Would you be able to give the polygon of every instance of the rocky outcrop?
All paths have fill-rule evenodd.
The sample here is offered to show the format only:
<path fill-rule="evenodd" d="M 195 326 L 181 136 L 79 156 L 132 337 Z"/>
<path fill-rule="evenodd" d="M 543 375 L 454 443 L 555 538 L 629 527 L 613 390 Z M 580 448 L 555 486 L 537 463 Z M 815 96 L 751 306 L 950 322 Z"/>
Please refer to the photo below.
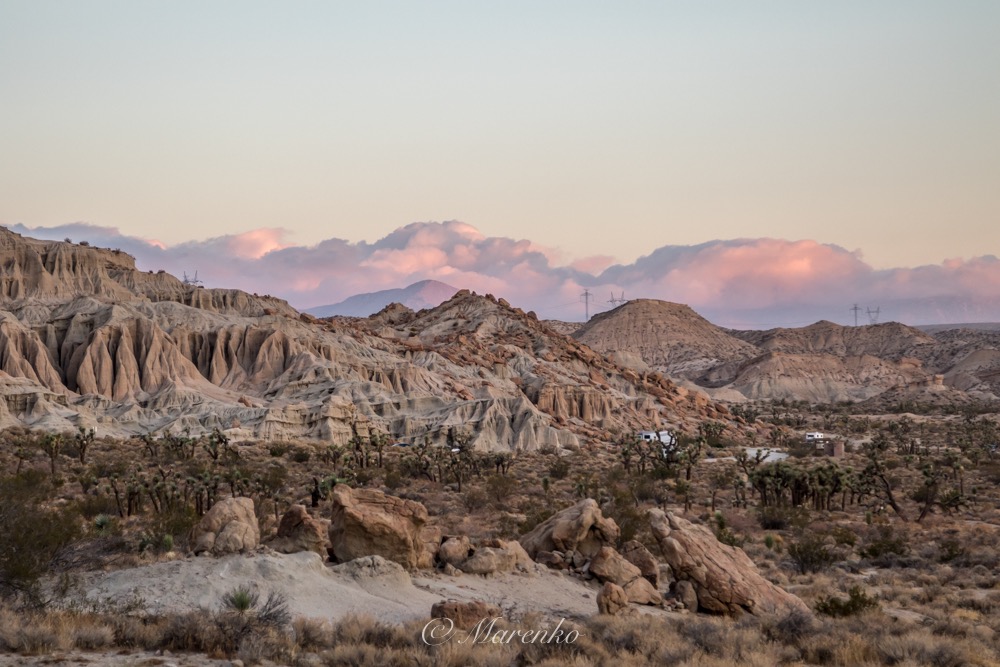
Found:
<path fill-rule="evenodd" d="M 329 543 L 328 528 L 323 522 L 310 516 L 306 508 L 302 505 L 295 504 L 291 506 L 280 519 L 276 537 L 267 545 L 281 553 L 294 553 L 302 551 L 312 551 L 326 558 Z"/>
<path fill-rule="evenodd" d="M 763 578 L 752 561 L 741 549 L 721 544 L 707 528 L 692 524 L 684 519 L 658 509 L 649 511 L 650 528 L 664 556 L 678 582 L 687 581 L 694 587 L 698 608 L 707 612 L 727 614 L 746 612 L 756 615 L 784 615 L 794 611 L 810 613 L 808 607 L 798 598 Z"/>
<path fill-rule="evenodd" d="M 455 628 L 463 630 L 470 630 L 482 621 L 489 623 L 490 619 L 502 618 L 502 612 L 499 606 L 479 600 L 467 601 L 445 600 L 432 605 L 431 612 L 431 618 L 437 618 L 448 619 L 453 622 Z"/>
<path fill-rule="evenodd" d="M 621 615 L 625 613 L 629 610 L 629 601 L 627 595 L 623 589 L 618 585 L 609 581 L 604 584 L 597 596 L 597 603 L 599 614 L 615 616 Z"/>
<path fill-rule="evenodd" d="M 596 501 L 592 499 L 584 499 L 572 506 L 558 512 L 518 540 L 528 554 L 534 558 L 541 552 L 566 551 L 578 552 L 588 559 L 596 555 L 602 547 L 616 544 L 621 532 L 613 519 L 604 517 Z"/>
<path fill-rule="evenodd" d="M 236 497 L 221 500 L 215 503 L 196 526 L 192 534 L 193 552 L 198 554 L 207 552 L 216 555 L 250 551 L 259 545 L 260 533 L 252 499 L 245 497 Z"/>
<path fill-rule="evenodd" d="M 377 555 L 400 564 L 409 569 L 432 567 L 435 554 L 426 548 L 426 538 L 422 535 L 428 520 L 427 509 L 420 503 L 391 496 L 373 489 L 354 489 L 341 484 L 336 486 L 331 493 L 332 510 L 329 537 L 332 551 L 336 559 L 343 562 L 366 556 Z"/>
<path fill-rule="evenodd" d="M 605 546 L 591 559 L 588 571 L 604 583 L 609 582 L 621 587 L 624 591 L 630 603 L 658 605 L 662 602 L 662 598 L 658 591 L 648 580 L 644 578 L 640 569 L 628 561 L 612 547 Z"/>
<path fill-rule="evenodd" d="M 651 583 L 654 589 L 659 589 L 660 579 L 660 564 L 652 553 L 641 543 L 635 540 L 630 540 L 622 545 L 619 551 L 624 558 L 639 569 L 643 577 Z"/>
<path fill-rule="evenodd" d="M 532 570 L 534 563 L 519 542 L 494 539 L 488 540 L 475 547 L 466 535 L 446 538 L 438 550 L 437 559 L 443 564 L 470 574 L 489 575 L 514 571 L 528 572 Z"/>

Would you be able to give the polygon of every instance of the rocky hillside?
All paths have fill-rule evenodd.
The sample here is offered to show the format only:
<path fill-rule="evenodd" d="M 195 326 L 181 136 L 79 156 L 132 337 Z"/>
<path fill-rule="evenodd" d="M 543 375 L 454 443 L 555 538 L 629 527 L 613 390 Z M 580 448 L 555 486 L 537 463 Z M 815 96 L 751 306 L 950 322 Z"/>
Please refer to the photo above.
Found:
<path fill-rule="evenodd" d="M 0 229 L 2 294 L 0 298 L 0 428 L 19 425 L 65 431 L 94 426 L 103 435 L 128 435 L 160 430 L 203 432 L 218 427 L 238 438 L 311 438 L 345 443 L 354 431 L 381 430 L 395 439 L 442 439 L 449 429 L 463 430 L 479 448 L 501 449 L 572 445 L 621 430 L 648 428 L 663 424 L 692 425 L 701 418 L 726 418 L 725 409 L 679 388 L 657 372 L 626 369 L 500 300 L 463 291 L 439 307 L 419 313 L 395 305 L 367 320 L 344 318 L 321 320 L 298 313 L 282 301 L 231 290 L 209 290 L 187 285 L 167 274 L 140 272 L 125 253 L 59 242 L 39 242 Z"/>
<path fill-rule="evenodd" d="M 684 305 L 640 299 L 595 317 L 573 336 L 623 363 L 644 365 L 725 400 L 756 399 L 784 399 L 822 402 L 867 400 L 890 390 L 897 401 L 930 394 L 938 401 L 961 397 L 944 389 L 957 390 L 963 400 L 991 400 L 1000 394 L 1000 334 L 988 331 L 950 330 L 932 334 L 896 322 L 847 328 L 824 320 L 805 327 L 750 331 L 727 330 L 715 326 Z"/>
<path fill-rule="evenodd" d="M 651 367 L 665 370 L 674 375 L 684 377 L 695 376 L 721 363 L 748 359 L 760 353 L 756 347 L 735 337 L 728 332 L 712 324 L 685 305 L 647 299 L 638 299 L 593 317 L 589 322 L 573 334 L 574 338 L 596 349 L 611 355 L 634 354 Z"/>

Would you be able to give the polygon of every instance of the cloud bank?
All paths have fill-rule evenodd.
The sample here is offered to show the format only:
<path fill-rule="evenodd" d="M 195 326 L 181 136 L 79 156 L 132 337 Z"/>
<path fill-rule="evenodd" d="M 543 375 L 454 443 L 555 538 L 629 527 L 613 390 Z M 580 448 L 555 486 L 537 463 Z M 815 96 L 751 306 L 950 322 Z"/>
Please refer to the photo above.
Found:
<path fill-rule="evenodd" d="M 663 246 L 629 264 L 615 264 L 612 257 L 599 256 L 563 261 L 558 251 L 523 240 L 485 236 L 471 225 L 454 221 L 441 223 L 422 222 L 409 224 L 372 243 L 330 239 L 310 247 L 291 244 L 287 230 L 272 227 L 169 246 L 155 240 L 126 235 L 115 228 L 79 223 L 43 228 L 10 225 L 12 231 L 36 238 L 86 240 L 95 245 L 121 249 L 135 256 L 140 269 L 164 269 L 179 276 L 197 270 L 207 287 L 229 287 L 278 296 L 301 309 L 338 302 L 352 295 L 405 286 L 427 278 L 498 296 L 544 317 L 578 321 L 584 317 L 583 290 L 594 293 L 590 313 L 606 310 L 612 293 L 625 293 L 626 298 L 654 298 L 688 304 L 714 322 L 733 327 L 797 326 L 821 319 L 853 324 L 852 304 L 861 306 L 861 321 L 868 321 L 866 309 L 880 308 L 880 321 L 896 320 L 912 324 L 1000 320 L 1000 260 L 991 255 L 967 259 L 949 259 L 935 265 L 875 271 L 858 252 L 814 241 L 753 238 L 714 241 L 694 246 Z"/>

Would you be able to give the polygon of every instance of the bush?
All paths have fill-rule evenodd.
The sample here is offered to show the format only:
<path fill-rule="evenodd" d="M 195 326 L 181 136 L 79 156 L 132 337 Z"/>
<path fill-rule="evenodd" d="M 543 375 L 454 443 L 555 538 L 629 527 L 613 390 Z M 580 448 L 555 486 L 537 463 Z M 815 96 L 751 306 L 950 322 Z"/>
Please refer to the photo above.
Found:
<path fill-rule="evenodd" d="M 809 520 L 808 511 L 798 507 L 782 507 L 771 506 L 760 508 L 758 514 L 758 520 L 761 527 L 766 530 L 785 530 L 793 527 L 798 528 L 803 528 L 808 524 Z"/>
<path fill-rule="evenodd" d="M 570 469 L 570 462 L 561 458 L 553 462 L 548 471 L 548 476 L 555 480 L 562 480 L 568 476 Z"/>
<path fill-rule="evenodd" d="M 878 559 L 891 555 L 905 556 L 909 551 L 909 547 L 908 542 L 905 536 L 895 536 L 893 530 L 890 526 L 880 526 L 877 536 L 870 540 L 868 544 L 860 550 L 860 555 L 865 558 Z"/>
<path fill-rule="evenodd" d="M 45 474 L 35 471 L 31 471 L 20 476 L 0 480 L 0 543 L 0 595 L 33 594 L 38 578 L 47 572 L 53 559 L 61 549 L 78 537 L 80 531 L 77 513 L 47 509 L 42 505 L 47 499 L 48 486 Z"/>
<path fill-rule="evenodd" d="M 808 535 L 801 538 L 788 546 L 788 552 L 800 573 L 804 574 L 817 572 L 830 566 L 836 559 L 836 555 L 826 547 L 824 537 L 817 535 Z"/>
<path fill-rule="evenodd" d="M 831 596 L 826 596 L 818 600 L 816 604 L 816 611 L 821 614 L 834 617 L 845 617 L 858 614 L 878 606 L 877 600 L 863 592 L 860 586 L 853 586 L 849 591 L 847 600 Z"/>

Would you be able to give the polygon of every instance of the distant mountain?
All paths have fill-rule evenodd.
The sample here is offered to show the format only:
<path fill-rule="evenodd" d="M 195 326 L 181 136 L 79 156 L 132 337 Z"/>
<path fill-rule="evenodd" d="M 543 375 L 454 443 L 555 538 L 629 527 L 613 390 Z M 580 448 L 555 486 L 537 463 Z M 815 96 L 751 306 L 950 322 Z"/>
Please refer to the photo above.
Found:
<path fill-rule="evenodd" d="M 391 303 L 399 303 L 415 311 L 428 308 L 433 308 L 448 300 L 458 292 L 458 288 L 433 280 L 424 280 L 405 287 L 355 295 L 335 304 L 319 306 L 306 310 L 309 314 L 319 317 L 344 316 L 359 317 L 367 317 L 378 312 Z"/>

